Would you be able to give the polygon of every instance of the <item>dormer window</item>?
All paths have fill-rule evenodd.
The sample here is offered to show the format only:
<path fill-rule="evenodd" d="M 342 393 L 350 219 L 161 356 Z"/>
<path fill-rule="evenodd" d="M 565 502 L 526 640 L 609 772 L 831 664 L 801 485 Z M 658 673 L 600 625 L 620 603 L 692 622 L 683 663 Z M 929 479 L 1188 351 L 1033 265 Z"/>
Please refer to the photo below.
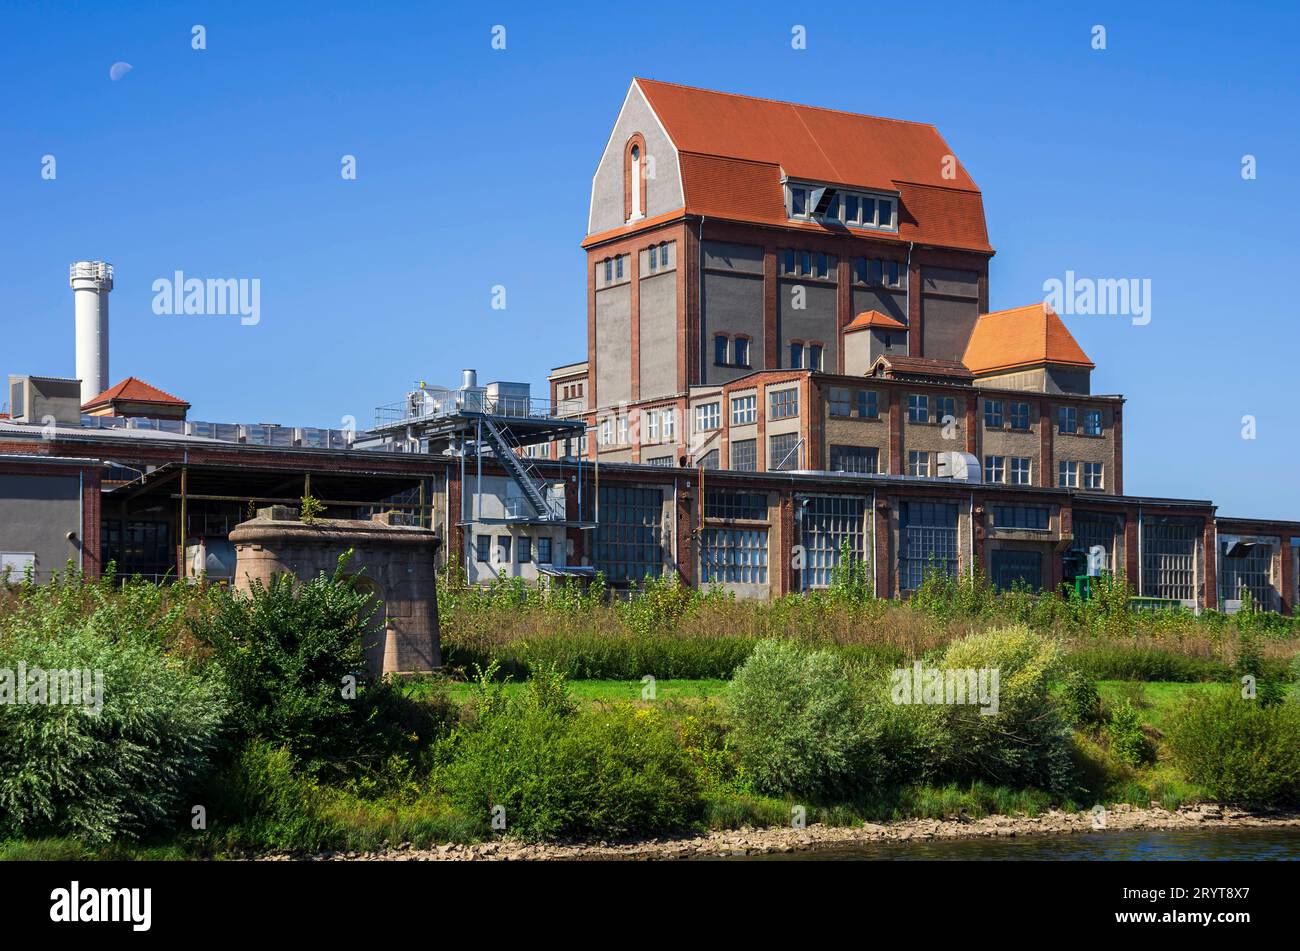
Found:
<path fill-rule="evenodd" d="M 893 196 L 849 191 L 834 186 L 787 183 L 786 188 L 788 214 L 791 219 L 810 220 L 837 223 L 856 228 L 897 232 L 897 198 Z"/>

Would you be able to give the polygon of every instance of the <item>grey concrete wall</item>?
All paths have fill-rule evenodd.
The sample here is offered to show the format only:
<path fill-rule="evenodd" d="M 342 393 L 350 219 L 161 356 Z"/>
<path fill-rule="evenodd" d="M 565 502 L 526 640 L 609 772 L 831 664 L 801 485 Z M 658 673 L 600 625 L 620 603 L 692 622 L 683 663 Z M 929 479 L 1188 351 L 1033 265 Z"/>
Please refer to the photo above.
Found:
<path fill-rule="evenodd" d="M 631 284 L 624 283 L 596 292 L 596 393 L 601 407 L 614 406 L 631 400 L 631 340 L 630 325 L 631 303 Z"/>
<path fill-rule="evenodd" d="M 640 280 L 639 314 L 640 330 L 640 398 L 649 399 L 677 392 L 677 368 L 678 346 L 677 319 L 677 272 L 671 270 Z"/>
<path fill-rule="evenodd" d="M 81 537 L 80 510 L 80 479 L 75 476 L 0 474 L 0 553 L 35 553 L 36 581 L 47 581 L 53 573 L 62 571 L 69 559 L 78 560 L 78 549 L 65 535 L 71 531 Z"/>
<path fill-rule="evenodd" d="M 629 93 L 594 175 L 588 234 L 600 232 L 624 225 L 624 180 L 623 155 L 627 140 L 638 131 L 645 140 L 647 155 L 653 159 L 653 165 L 647 165 L 647 179 L 643 204 L 646 217 L 653 217 L 682 207 L 684 203 L 676 150 L 661 129 L 658 121 L 639 90 L 633 88 Z"/>
<path fill-rule="evenodd" d="M 749 357 L 752 370 L 765 368 L 763 357 L 763 275 L 734 272 L 705 271 L 703 275 L 702 324 L 701 343 L 704 385 L 724 383 L 749 373 L 751 369 L 714 366 L 714 335 L 720 333 L 729 335 L 746 334 L 751 338 Z"/>
<path fill-rule="evenodd" d="M 898 320 L 904 324 L 908 324 L 908 316 L 906 312 L 906 292 L 901 290 L 891 290 L 881 287 L 869 287 L 857 286 L 852 289 L 852 312 L 854 316 L 869 310 L 875 310 Z"/>
<path fill-rule="evenodd" d="M 820 342 L 824 347 L 823 370 L 834 371 L 837 365 L 838 355 L 837 286 L 833 281 L 785 278 L 778 281 L 777 312 L 778 366 L 788 368 L 790 359 L 789 348 L 791 340 Z M 796 309 L 797 288 L 803 288 L 803 309 Z"/>
<path fill-rule="evenodd" d="M 922 348 L 924 357 L 961 361 L 979 315 L 978 276 L 976 272 L 937 268 L 924 268 L 921 273 L 923 330 Z"/>
<path fill-rule="evenodd" d="M 1048 392 L 1068 394 L 1090 394 L 1090 371 L 1083 369 L 1072 369 L 1061 367 L 1048 367 L 1046 373 L 1046 377 Z"/>

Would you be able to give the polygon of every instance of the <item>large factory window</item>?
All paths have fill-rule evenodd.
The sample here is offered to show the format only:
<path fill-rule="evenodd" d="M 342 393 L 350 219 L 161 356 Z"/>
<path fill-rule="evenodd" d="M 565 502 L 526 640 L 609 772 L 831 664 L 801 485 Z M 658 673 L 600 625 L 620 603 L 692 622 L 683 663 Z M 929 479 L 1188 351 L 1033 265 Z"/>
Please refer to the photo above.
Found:
<path fill-rule="evenodd" d="M 767 561 L 768 531 L 764 529 L 727 529 L 714 528 L 701 530 L 701 578 L 704 583 L 719 582 L 762 584 L 767 583 Z"/>
<path fill-rule="evenodd" d="M 955 578 L 957 571 L 957 531 L 958 509 L 956 504 L 935 502 L 905 502 L 902 506 L 900 522 L 900 584 L 903 589 L 914 590 L 919 587 L 930 566 Z"/>
<path fill-rule="evenodd" d="M 1042 555 L 1039 551 L 1024 550 L 998 549 L 991 553 L 991 580 L 995 588 L 1000 591 L 1008 591 L 1020 584 L 1026 586 L 1031 590 L 1036 591 L 1042 590 Z"/>
<path fill-rule="evenodd" d="M 601 486 L 599 494 L 599 524 L 595 534 L 595 566 L 612 583 L 638 582 L 647 577 L 658 577 L 662 570 L 662 494 L 660 490 L 617 486 Z"/>
<path fill-rule="evenodd" d="M 814 497 L 804 500 L 800 528 L 800 537 L 805 556 L 804 588 L 823 588 L 830 585 L 834 568 L 846 542 L 853 559 L 864 558 L 864 522 L 865 502 L 862 498 L 839 497 Z"/>
<path fill-rule="evenodd" d="M 1192 601 L 1197 599 L 1197 545 L 1201 527 L 1199 523 L 1169 519 L 1145 519 L 1142 525 L 1142 596 Z"/>
<path fill-rule="evenodd" d="M 1277 610 L 1276 593 L 1273 582 L 1273 545 L 1265 542 L 1220 541 L 1221 558 L 1219 564 L 1219 597 L 1224 600 L 1244 600 L 1244 592 L 1248 592 L 1256 608 L 1264 610 Z"/>

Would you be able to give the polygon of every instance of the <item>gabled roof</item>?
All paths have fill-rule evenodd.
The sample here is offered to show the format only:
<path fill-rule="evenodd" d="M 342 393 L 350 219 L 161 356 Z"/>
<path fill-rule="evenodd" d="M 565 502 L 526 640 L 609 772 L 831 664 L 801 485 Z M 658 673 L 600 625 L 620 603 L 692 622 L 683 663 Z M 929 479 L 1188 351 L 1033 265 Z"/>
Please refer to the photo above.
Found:
<path fill-rule="evenodd" d="M 82 409 L 96 408 L 115 402 L 131 402 L 164 404 L 188 408 L 192 405 L 137 378 L 130 376 L 84 403 Z"/>
<path fill-rule="evenodd" d="M 1044 302 L 981 315 L 976 323 L 963 358 L 965 365 L 978 375 L 1008 370 L 1052 364 L 1081 367 L 1092 369 L 1096 366 L 1083 351 L 1054 310 Z"/>
<path fill-rule="evenodd" d="M 907 332 L 909 328 L 905 324 L 890 316 L 875 310 L 868 310 L 856 316 L 845 328 L 845 333 L 868 329 Z"/>
<path fill-rule="evenodd" d="M 990 252 L 980 191 L 933 125 L 850 113 L 637 78 L 636 82 L 679 154 L 686 213 L 824 232 L 828 229 L 817 222 L 792 222 L 786 217 L 781 184 L 782 174 L 797 180 L 900 193 L 898 232 L 845 229 L 888 241 L 909 241 Z"/>
<path fill-rule="evenodd" d="M 890 354 L 882 354 L 872 365 L 867 375 L 892 379 L 946 383 L 969 384 L 975 377 L 966 366 L 958 362 L 939 359 Z"/>

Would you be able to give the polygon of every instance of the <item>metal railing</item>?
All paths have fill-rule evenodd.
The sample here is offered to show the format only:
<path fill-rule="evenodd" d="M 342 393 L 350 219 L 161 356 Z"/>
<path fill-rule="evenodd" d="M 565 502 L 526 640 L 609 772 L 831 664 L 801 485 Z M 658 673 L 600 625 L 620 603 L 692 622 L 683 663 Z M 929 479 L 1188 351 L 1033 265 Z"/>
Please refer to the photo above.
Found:
<path fill-rule="evenodd" d="M 549 400 L 510 395 L 490 395 L 480 389 L 459 390 L 425 389 L 411 392 L 404 401 L 376 407 L 375 428 L 470 414 L 532 419 L 552 419 L 582 412 L 582 400 Z"/>

